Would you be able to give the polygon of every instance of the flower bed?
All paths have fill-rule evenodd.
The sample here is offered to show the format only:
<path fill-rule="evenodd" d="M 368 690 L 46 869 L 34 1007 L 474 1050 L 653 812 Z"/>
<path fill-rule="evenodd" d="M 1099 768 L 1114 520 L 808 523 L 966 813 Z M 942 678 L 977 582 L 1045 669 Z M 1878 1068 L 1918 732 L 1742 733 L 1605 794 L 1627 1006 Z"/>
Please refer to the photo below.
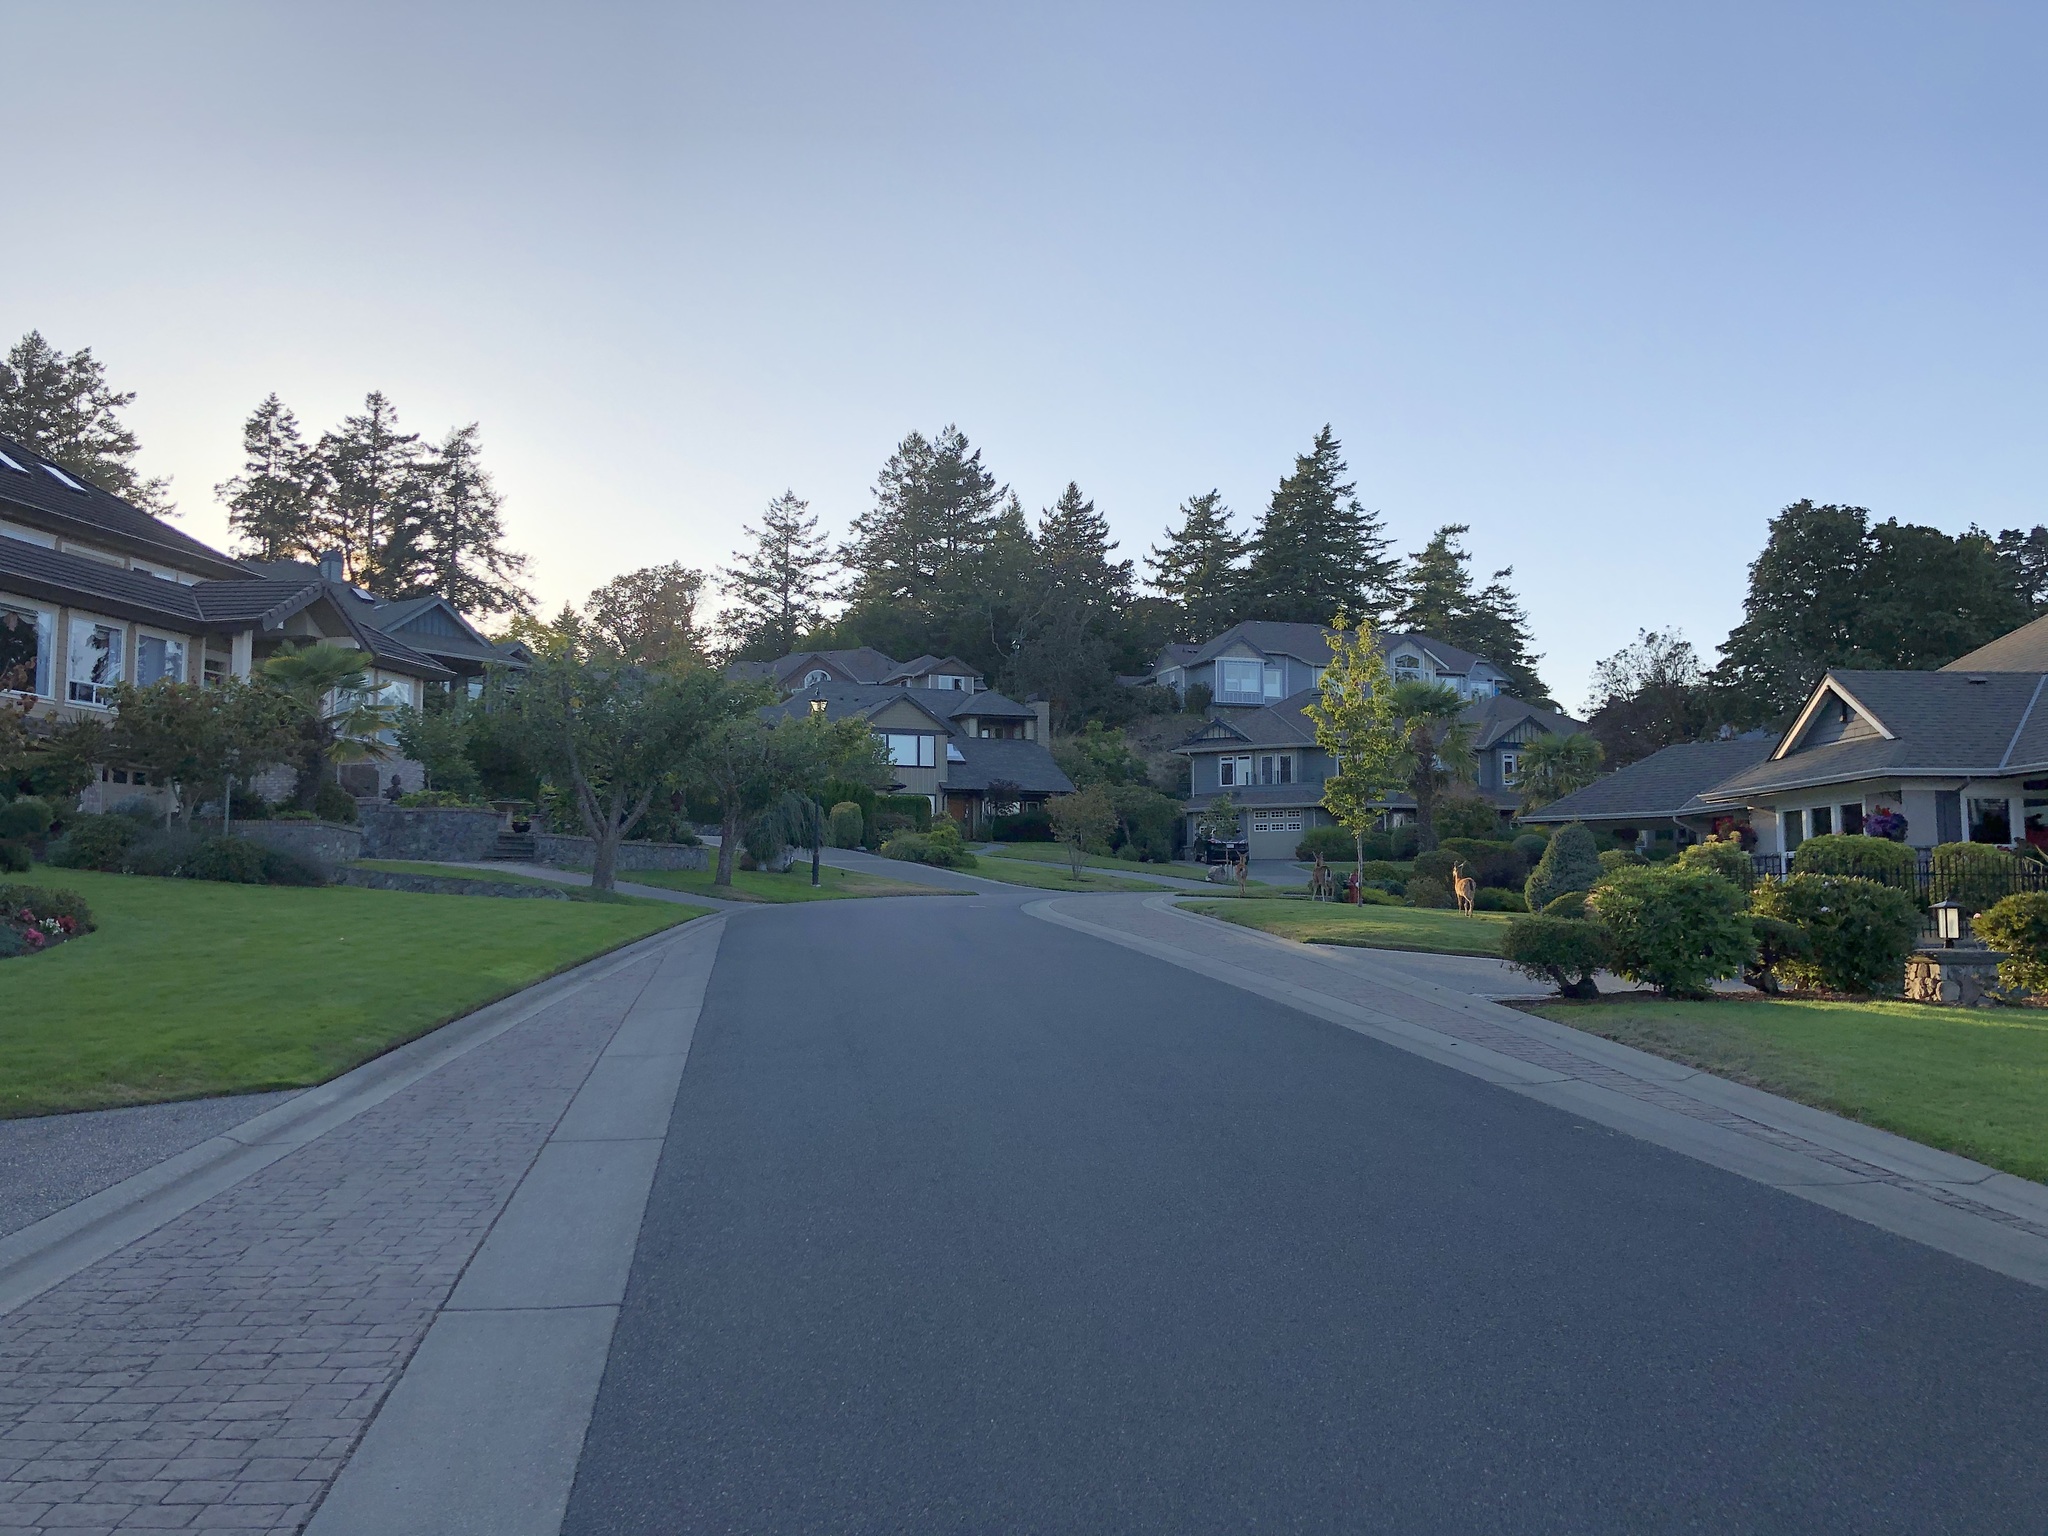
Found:
<path fill-rule="evenodd" d="M 0 960 L 40 953 L 94 929 L 88 906 L 75 893 L 22 885 L 0 885 Z"/>

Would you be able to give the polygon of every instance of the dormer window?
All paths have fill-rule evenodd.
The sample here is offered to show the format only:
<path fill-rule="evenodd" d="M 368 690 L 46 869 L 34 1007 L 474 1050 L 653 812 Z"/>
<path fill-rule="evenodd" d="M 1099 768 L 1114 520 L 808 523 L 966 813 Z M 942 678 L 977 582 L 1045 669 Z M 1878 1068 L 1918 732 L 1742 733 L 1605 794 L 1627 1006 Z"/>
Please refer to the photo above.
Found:
<path fill-rule="evenodd" d="M 819 685 L 830 681 L 830 673 L 823 669 L 812 669 L 803 677 L 803 686 L 808 687 Z"/>

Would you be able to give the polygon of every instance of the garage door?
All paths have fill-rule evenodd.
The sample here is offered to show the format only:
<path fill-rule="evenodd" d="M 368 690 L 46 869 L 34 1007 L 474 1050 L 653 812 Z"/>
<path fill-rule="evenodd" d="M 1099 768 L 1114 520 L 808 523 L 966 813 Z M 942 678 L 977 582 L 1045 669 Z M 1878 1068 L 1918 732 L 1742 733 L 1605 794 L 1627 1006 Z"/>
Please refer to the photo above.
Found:
<path fill-rule="evenodd" d="M 1299 808 L 1263 810 L 1253 809 L 1245 814 L 1250 856 L 1254 859 L 1292 859 L 1305 825 L 1305 811 Z"/>

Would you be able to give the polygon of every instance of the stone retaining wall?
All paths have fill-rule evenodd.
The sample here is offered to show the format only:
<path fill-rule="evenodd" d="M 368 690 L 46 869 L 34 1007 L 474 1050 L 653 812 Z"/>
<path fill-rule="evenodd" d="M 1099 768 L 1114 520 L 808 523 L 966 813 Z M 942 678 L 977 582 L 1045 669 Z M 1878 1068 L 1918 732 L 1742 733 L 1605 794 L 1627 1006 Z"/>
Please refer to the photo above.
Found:
<path fill-rule="evenodd" d="M 338 872 L 338 883 L 367 888 L 422 893 L 482 896 L 487 897 L 569 900 L 567 893 L 559 889 L 490 880 L 486 878 L 470 879 L 347 867 Z"/>
<path fill-rule="evenodd" d="M 482 808 L 440 807 L 403 808 L 386 804 L 361 806 L 362 857 L 432 862 L 468 862 L 489 858 L 505 821 L 497 811 Z"/>
<path fill-rule="evenodd" d="M 621 872 L 640 870 L 702 870 L 708 867 L 707 850 L 704 846 L 629 841 L 619 844 L 616 869 Z M 588 837 L 538 832 L 534 833 L 537 863 L 558 867 L 589 869 L 594 861 L 594 841 Z"/>
<path fill-rule="evenodd" d="M 332 878 L 339 869 L 364 855 L 362 832 L 358 828 L 336 823 L 302 820 L 232 821 L 231 834 L 300 857 Z"/>

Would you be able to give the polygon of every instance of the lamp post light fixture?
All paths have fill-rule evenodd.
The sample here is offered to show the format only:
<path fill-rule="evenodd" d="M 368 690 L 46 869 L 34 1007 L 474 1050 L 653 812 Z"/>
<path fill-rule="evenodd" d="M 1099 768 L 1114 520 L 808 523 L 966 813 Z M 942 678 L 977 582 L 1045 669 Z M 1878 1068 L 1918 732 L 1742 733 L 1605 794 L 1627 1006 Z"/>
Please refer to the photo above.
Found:
<path fill-rule="evenodd" d="M 1961 908 L 1954 900 L 1945 900 L 1931 904 L 1930 912 L 1934 919 L 1937 935 L 1943 940 L 1945 947 L 1953 948 L 1961 933 Z"/>

